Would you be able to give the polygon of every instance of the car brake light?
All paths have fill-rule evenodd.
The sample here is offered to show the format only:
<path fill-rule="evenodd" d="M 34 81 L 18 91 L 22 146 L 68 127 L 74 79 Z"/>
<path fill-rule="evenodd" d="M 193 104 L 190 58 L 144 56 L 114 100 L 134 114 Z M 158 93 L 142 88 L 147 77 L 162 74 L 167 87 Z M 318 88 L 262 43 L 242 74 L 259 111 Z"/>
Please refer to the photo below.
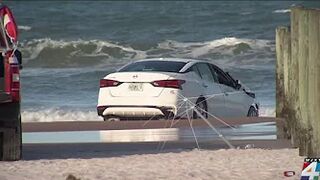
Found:
<path fill-rule="evenodd" d="M 107 87 L 113 87 L 117 86 L 121 84 L 121 82 L 113 80 L 107 79 L 101 79 L 100 82 L 100 88 Z"/>
<path fill-rule="evenodd" d="M 151 84 L 156 87 L 162 87 L 173 88 L 182 89 L 181 85 L 185 83 L 185 81 L 183 80 L 178 80 L 174 79 L 172 80 L 160 80 L 152 82 Z"/>

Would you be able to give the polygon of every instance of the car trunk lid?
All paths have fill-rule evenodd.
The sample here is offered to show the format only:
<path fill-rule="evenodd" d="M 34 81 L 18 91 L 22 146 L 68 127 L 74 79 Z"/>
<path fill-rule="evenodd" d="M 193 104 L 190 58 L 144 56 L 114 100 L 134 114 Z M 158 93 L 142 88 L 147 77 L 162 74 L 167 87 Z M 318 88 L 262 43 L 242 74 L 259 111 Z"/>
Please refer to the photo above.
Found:
<path fill-rule="evenodd" d="M 155 97 L 159 96 L 164 88 L 162 87 L 156 87 L 151 83 L 158 80 L 166 80 L 170 78 L 176 77 L 176 73 L 172 73 L 152 72 L 117 72 L 119 73 L 114 73 L 107 76 L 105 79 L 109 79 L 121 82 L 122 83 L 117 86 L 113 87 L 109 87 L 110 92 L 112 96 L 121 97 L 129 97 L 127 96 L 136 97 Z"/>

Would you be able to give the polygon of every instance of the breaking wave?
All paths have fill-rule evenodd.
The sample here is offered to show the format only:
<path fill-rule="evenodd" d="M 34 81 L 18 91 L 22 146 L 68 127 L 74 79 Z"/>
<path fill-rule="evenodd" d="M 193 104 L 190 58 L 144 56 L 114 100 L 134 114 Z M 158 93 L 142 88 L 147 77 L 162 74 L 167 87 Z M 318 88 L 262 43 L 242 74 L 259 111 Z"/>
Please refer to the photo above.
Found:
<path fill-rule="evenodd" d="M 63 110 L 57 109 L 51 108 L 53 109 L 48 109 L 36 111 L 22 111 L 22 121 L 25 122 L 47 122 L 68 121 L 98 121 L 103 119 L 99 118 L 96 111 L 89 111 L 69 110 Z"/>
<path fill-rule="evenodd" d="M 289 13 L 292 11 L 289 9 L 280 9 L 278 10 L 274 10 L 273 13 L 283 13 L 281 14 L 285 13 Z"/>
<path fill-rule="evenodd" d="M 113 42 L 98 40 L 91 40 L 87 41 L 83 40 L 68 41 L 60 40 L 54 40 L 49 38 L 39 39 L 23 42 L 20 45 L 23 53 L 25 65 L 31 67 L 52 67 L 56 68 L 65 67 L 80 67 L 106 65 L 112 65 L 123 64 L 131 60 L 141 59 L 145 58 L 164 57 L 191 58 L 195 58 L 207 60 L 223 60 L 234 65 L 239 63 L 245 65 L 256 64 L 260 62 L 264 63 L 269 63 L 274 61 L 274 42 L 269 40 L 243 39 L 232 37 L 224 38 L 210 41 L 200 42 L 180 42 L 171 40 L 167 40 L 159 43 L 154 46 L 150 46 L 149 49 L 141 50 L 139 48 L 129 44 L 121 44 L 117 42 Z M 237 61 L 232 63 L 235 59 Z"/>
<path fill-rule="evenodd" d="M 259 111 L 260 116 L 267 117 L 275 117 L 275 108 L 273 107 L 261 107 L 261 109 Z"/>
<path fill-rule="evenodd" d="M 26 42 L 21 43 L 21 49 L 24 56 L 25 62 L 27 66 L 40 67 L 80 67 L 94 65 L 101 63 L 106 60 L 111 60 L 111 63 L 118 63 L 112 61 L 112 59 L 137 59 L 145 57 L 145 52 L 136 50 L 130 47 L 122 46 L 115 43 L 105 41 L 95 40 L 85 41 L 81 40 L 73 41 L 53 40 L 49 38 L 44 39 L 39 39 L 33 40 Z"/>

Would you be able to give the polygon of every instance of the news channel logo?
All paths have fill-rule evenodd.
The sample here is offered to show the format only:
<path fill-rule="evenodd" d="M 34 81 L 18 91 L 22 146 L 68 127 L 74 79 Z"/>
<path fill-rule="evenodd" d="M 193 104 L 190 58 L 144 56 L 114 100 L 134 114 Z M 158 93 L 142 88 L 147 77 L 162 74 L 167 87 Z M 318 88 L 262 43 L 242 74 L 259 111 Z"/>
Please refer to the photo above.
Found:
<path fill-rule="evenodd" d="M 301 174 L 301 180 L 320 180 L 319 175 L 320 177 L 320 158 L 305 158 L 302 171 Z"/>

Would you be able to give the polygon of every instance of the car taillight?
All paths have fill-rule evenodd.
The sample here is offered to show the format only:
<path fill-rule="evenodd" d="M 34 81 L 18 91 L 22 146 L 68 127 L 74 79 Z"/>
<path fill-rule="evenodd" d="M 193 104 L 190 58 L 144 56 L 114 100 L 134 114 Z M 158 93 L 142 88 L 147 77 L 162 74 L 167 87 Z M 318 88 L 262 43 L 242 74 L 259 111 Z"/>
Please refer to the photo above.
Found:
<path fill-rule="evenodd" d="M 185 83 L 185 81 L 183 80 L 178 80 L 174 79 L 172 80 L 160 80 L 152 82 L 151 84 L 156 87 L 162 87 L 173 88 L 182 89 L 181 85 Z"/>
<path fill-rule="evenodd" d="M 101 79 L 100 82 L 100 88 L 107 87 L 113 87 L 117 86 L 121 84 L 121 82 L 113 80 L 105 79 Z"/>

